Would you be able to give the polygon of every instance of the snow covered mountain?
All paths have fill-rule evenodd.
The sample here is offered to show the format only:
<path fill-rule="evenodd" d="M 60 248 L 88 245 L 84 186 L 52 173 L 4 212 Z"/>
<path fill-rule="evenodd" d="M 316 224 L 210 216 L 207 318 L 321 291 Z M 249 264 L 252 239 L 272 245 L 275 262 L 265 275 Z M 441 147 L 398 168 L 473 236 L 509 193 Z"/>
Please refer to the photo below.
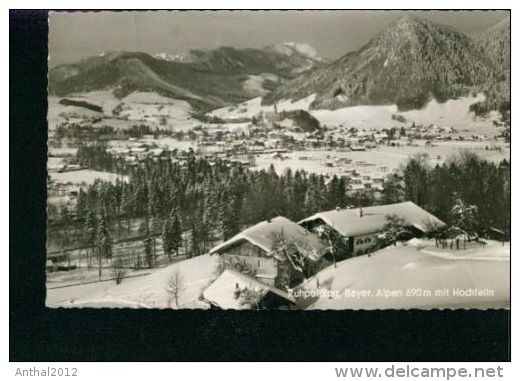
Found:
<path fill-rule="evenodd" d="M 158 53 L 154 55 L 138 52 L 109 52 L 82 60 L 76 63 L 57 66 L 49 71 L 49 87 L 51 95 L 64 96 L 73 93 L 110 89 L 119 99 L 135 91 L 154 92 L 164 96 L 184 100 L 190 103 L 194 109 L 205 111 L 236 103 L 262 95 L 322 61 L 310 46 L 301 44 L 283 44 L 284 48 L 269 47 L 260 49 L 237 49 L 230 47 L 223 47 L 212 50 L 193 50 L 185 54 Z"/>
<path fill-rule="evenodd" d="M 318 61 L 320 62 L 324 60 L 317 52 L 312 46 L 306 43 L 289 42 L 285 42 L 280 44 L 270 46 L 266 49 L 271 49 L 283 54 L 290 56 L 296 54 L 307 57 L 311 60 Z"/>
<path fill-rule="evenodd" d="M 476 91 L 485 89 L 490 81 L 497 76 L 497 71 L 490 57 L 482 51 L 472 38 L 449 27 L 418 18 L 406 16 L 396 21 L 358 50 L 347 54 L 332 63 L 317 66 L 293 80 L 279 87 L 263 98 L 264 104 L 272 104 L 283 99 L 300 99 L 316 93 L 317 97 L 311 107 L 317 109 L 335 109 L 347 106 L 397 104 L 400 110 L 421 108 L 433 98 L 441 102 Z"/>
<path fill-rule="evenodd" d="M 181 53 L 173 54 L 165 52 L 161 52 L 153 55 L 153 57 L 161 60 L 173 62 L 181 62 L 186 63 L 191 62 L 195 59 L 188 53 Z"/>

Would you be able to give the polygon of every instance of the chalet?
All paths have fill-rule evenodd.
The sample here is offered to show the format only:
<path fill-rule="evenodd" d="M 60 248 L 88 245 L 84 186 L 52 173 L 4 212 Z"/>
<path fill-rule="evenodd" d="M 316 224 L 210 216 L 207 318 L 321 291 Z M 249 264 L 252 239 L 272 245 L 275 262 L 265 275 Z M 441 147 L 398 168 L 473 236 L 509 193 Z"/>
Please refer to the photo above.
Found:
<path fill-rule="evenodd" d="M 296 266 L 292 259 L 283 254 L 276 244 L 282 240 L 289 242 L 297 249 L 299 253 L 318 268 L 326 261 L 323 257 L 328 251 L 326 244 L 318 238 L 318 236 L 292 221 L 280 216 L 269 220 L 261 222 L 245 230 L 210 250 L 210 254 L 220 254 L 226 268 L 232 268 L 237 269 L 246 274 L 269 286 L 273 286 L 282 269 Z"/>
<path fill-rule="evenodd" d="M 209 303 L 213 309 L 262 309 L 291 308 L 295 303 L 295 298 L 285 292 L 257 280 L 250 276 L 234 270 L 226 269 L 220 276 L 203 291 L 202 295 L 205 301 Z M 244 303 L 241 295 L 249 291 L 255 292 L 259 298 L 254 302 L 258 305 L 252 306 Z"/>
<path fill-rule="evenodd" d="M 323 229 L 325 225 L 331 228 L 341 235 L 347 243 L 349 253 L 356 255 L 367 253 L 373 250 L 378 244 L 378 235 L 384 231 L 388 215 L 395 215 L 404 220 L 406 229 L 413 233 L 414 236 L 421 236 L 428 232 L 434 227 L 443 225 L 445 223 L 410 201 L 400 203 L 368 207 L 360 209 L 336 209 L 331 211 L 321 212 L 307 218 L 299 222 L 300 225 L 319 234 Z"/>

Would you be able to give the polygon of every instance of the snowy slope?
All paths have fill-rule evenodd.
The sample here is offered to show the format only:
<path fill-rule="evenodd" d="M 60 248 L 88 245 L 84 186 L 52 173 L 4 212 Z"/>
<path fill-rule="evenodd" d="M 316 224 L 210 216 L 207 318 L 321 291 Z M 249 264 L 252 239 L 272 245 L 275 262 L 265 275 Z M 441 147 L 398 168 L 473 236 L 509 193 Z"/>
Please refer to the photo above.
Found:
<path fill-rule="evenodd" d="M 298 307 L 308 309 L 385 309 L 414 308 L 428 309 L 437 308 L 509 308 L 509 293 L 510 245 L 488 240 L 485 248 L 470 246 L 465 250 L 441 250 L 431 241 L 414 239 L 405 244 L 387 248 L 371 254 L 348 259 L 338 263 L 336 267 L 330 266 L 310 278 L 291 293 L 296 298 Z M 180 308 L 208 308 L 208 304 L 200 300 L 203 291 L 216 277 L 217 256 L 204 255 L 171 265 L 146 276 L 126 279 L 119 286 L 112 282 L 100 282 L 79 286 L 48 290 L 47 307 L 81 307 L 176 308 L 166 290 L 169 277 L 178 269 L 184 280 L 185 289 L 179 297 Z M 454 290 L 479 290 L 483 295 L 455 295 Z"/>
<path fill-rule="evenodd" d="M 258 115 L 263 112 L 274 112 L 274 105 L 266 106 L 261 104 L 262 99 L 259 97 L 241 103 L 235 106 L 226 107 L 214 110 L 207 114 L 225 119 L 250 118 Z M 277 109 L 279 112 L 283 111 L 304 110 L 308 110 L 316 95 L 311 95 L 307 97 L 296 101 L 288 100 L 280 101 L 277 105 Z"/>
<path fill-rule="evenodd" d="M 283 42 L 285 43 L 278 44 L 271 47 L 272 49 L 277 51 L 285 55 L 290 56 L 296 52 L 303 56 L 305 56 L 312 60 L 319 61 L 323 61 L 323 59 L 312 46 L 306 43 L 290 42 Z"/>
<path fill-rule="evenodd" d="M 442 308 L 508 308 L 510 287 L 509 275 L 510 263 L 510 245 L 489 240 L 485 248 L 473 246 L 463 250 L 442 250 L 436 247 L 434 242 L 414 239 L 408 244 L 387 248 L 374 253 L 345 260 L 323 270 L 302 284 L 295 292 L 296 298 L 298 290 L 307 290 L 309 298 L 305 300 L 299 299 L 299 306 L 311 309 L 380 309 L 419 308 L 423 309 Z M 457 295 L 453 290 L 475 290 L 483 291 L 487 295 Z"/>
<path fill-rule="evenodd" d="M 348 107 L 335 110 L 312 110 L 311 114 L 323 125 L 338 125 L 342 124 L 359 128 L 374 128 L 379 129 L 404 126 L 403 124 L 392 119 L 392 115 L 401 115 L 407 120 L 407 124 L 415 123 L 425 125 L 450 126 L 459 129 L 468 129 L 485 133 L 496 131 L 496 127 L 493 126 L 493 121 L 499 118 L 498 113 L 492 112 L 488 118 L 476 118 L 474 113 L 469 111 L 470 105 L 484 100 L 485 96 L 479 93 L 476 97 L 470 96 L 460 98 L 442 103 L 432 100 L 422 109 L 403 112 L 398 112 L 397 105 L 367 105 Z"/>
<path fill-rule="evenodd" d="M 470 105 L 484 100 L 485 96 L 481 93 L 475 97 L 470 96 L 466 97 L 461 97 L 455 100 L 449 100 L 444 103 L 440 103 L 435 100 L 431 100 L 423 109 L 403 112 L 398 112 L 397 105 L 370 105 L 347 107 L 335 110 L 314 110 L 310 113 L 324 125 L 337 125 L 342 124 L 359 128 L 374 128 L 378 129 L 396 127 L 404 125 L 392 119 L 392 115 L 402 115 L 407 121 L 407 125 L 413 122 L 427 126 L 431 124 L 441 126 L 450 126 L 459 129 L 467 128 L 482 131 L 482 129 L 496 131 L 492 121 L 498 118 L 498 114 L 492 112 L 489 118 L 476 118 L 474 113 L 469 111 Z"/>
<path fill-rule="evenodd" d="M 349 127 L 382 129 L 402 126 L 403 124 L 392 119 L 392 115 L 401 115 L 406 119 L 408 124 L 414 123 L 426 125 L 451 126 L 455 128 L 466 128 L 485 133 L 496 131 L 496 127 L 493 126 L 493 120 L 500 118 L 497 112 L 491 112 L 488 118 L 476 118 L 474 113 L 469 111 L 470 105 L 485 100 L 484 94 L 479 94 L 475 97 L 471 96 L 463 97 L 443 103 L 432 100 L 422 109 L 403 112 L 398 111 L 397 105 L 362 105 L 331 110 L 325 109 L 310 110 L 310 106 L 317 96 L 313 94 L 297 101 L 284 100 L 277 103 L 277 111 L 288 111 L 301 109 L 309 111 L 322 125 L 337 126 L 342 124 Z M 225 119 L 241 118 L 257 116 L 260 112 L 274 112 L 274 106 L 261 105 L 261 98 L 256 98 L 237 105 L 214 110 L 209 114 Z"/>
<path fill-rule="evenodd" d="M 142 277 L 126 279 L 119 286 L 112 282 L 95 283 L 95 287 L 84 285 L 86 292 L 82 292 L 81 287 L 72 287 L 59 290 L 60 294 L 60 301 L 53 301 L 52 290 L 48 291 L 52 294 L 47 296 L 47 306 L 52 307 L 94 307 L 98 308 L 105 307 L 148 308 L 175 308 L 175 304 L 170 302 L 170 296 L 166 290 L 169 278 L 177 270 L 184 279 L 185 290 L 180 294 L 179 301 L 180 308 L 208 308 L 207 304 L 198 300 L 202 290 L 207 287 L 214 278 L 214 274 L 217 264 L 217 256 L 211 256 L 207 254 L 174 264 L 156 271 L 150 275 Z M 69 291 L 69 295 L 64 294 Z"/>
<path fill-rule="evenodd" d="M 66 183 L 79 184 L 86 184 L 91 185 L 98 179 L 105 181 L 116 182 L 117 178 L 121 181 L 128 181 L 128 176 L 121 175 L 114 173 L 98 171 L 94 170 L 86 169 L 82 170 L 63 172 L 49 172 L 50 179 L 57 183 L 68 184 Z"/>

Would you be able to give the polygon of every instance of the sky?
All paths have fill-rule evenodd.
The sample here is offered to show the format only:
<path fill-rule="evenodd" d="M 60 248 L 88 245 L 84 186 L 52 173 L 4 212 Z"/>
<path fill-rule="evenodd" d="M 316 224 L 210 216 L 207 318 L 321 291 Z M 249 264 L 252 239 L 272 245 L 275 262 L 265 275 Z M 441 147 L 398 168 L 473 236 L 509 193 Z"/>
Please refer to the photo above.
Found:
<path fill-rule="evenodd" d="M 454 27 L 463 33 L 474 33 L 485 29 L 506 18 L 509 12 L 501 11 L 317 11 L 144 11 L 129 12 L 52 12 L 50 16 L 49 45 L 49 67 L 72 62 L 107 51 L 123 50 L 145 52 L 151 54 L 163 52 L 175 54 L 195 49 L 210 49 L 222 46 L 259 48 L 281 42 L 298 42 L 309 43 L 324 57 L 335 59 L 362 46 L 389 24 L 405 14 L 411 14 Z"/>

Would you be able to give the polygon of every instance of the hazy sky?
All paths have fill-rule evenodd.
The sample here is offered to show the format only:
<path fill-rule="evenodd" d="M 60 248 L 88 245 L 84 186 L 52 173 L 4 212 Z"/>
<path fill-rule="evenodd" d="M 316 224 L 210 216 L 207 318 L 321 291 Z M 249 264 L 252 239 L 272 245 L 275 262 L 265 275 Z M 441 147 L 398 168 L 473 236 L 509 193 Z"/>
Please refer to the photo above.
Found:
<path fill-rule="evenodd" d="M 262 47 L 273 44 L 288 41 L 309 43 L 323 56 L 334 59 L 361 46 L 390 23 L 404 14 L 412 14 L 455 27 L 462 32 L 469 33 L 484 29 L 507 17 L 508 12 L 478 11 L 453 11 L 447 12 L 431 11 L 413 12 L 391 11 L 212 11 L 162 11 L 158 12 L 77 12 L 73 13 L 59 12 L 51 13 L 50 20 L 49 43 L 50 67 L 60 64 L 73 62 L 86 57 L 112 50 L 137 51 L 152 53 L 164 52 L 171 53 L 185 52 L 191 49 L 207 49 L 221 46 L 246 47 Z"/>

